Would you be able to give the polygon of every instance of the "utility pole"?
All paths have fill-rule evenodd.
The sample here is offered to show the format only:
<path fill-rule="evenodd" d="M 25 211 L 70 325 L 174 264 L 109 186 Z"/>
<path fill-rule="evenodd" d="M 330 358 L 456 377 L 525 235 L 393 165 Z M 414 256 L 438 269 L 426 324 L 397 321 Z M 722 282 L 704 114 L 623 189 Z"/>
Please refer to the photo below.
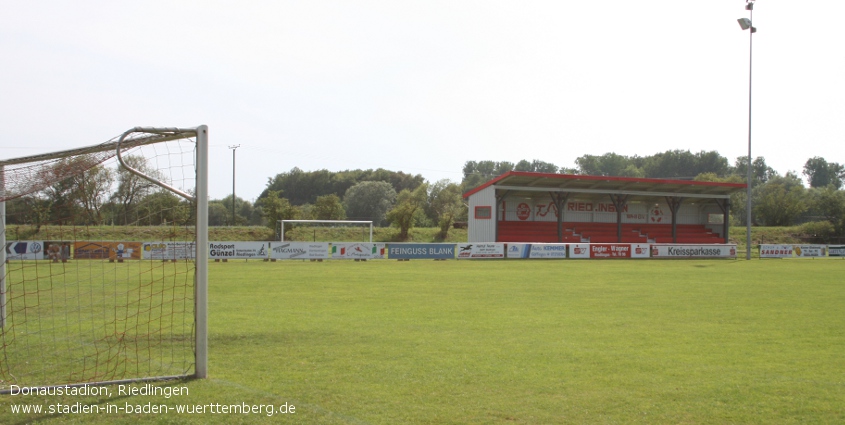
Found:
<path fill-rule="evenodd" d="M 235 155 L 236 149 L 240 147 L 240 145 L 232 145 L 228 148 L 233 150 L 233 186 L 232 209 L 232 226 L 236 225 L 235 224 L 235 219 L 236 215 L 235 210 L 235 201 L 236 197 L 235 190 Z"/>

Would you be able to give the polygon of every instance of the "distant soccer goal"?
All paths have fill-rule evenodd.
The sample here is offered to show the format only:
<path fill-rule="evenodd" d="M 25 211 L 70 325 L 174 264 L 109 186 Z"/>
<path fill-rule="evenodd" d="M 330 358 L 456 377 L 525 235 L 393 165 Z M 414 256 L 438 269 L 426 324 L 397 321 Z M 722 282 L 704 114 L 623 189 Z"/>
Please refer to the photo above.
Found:
<path fill-rule="evenodd" d="M 292 226 L 297 225 L 301 226 L 298 233 L 300 237 L 294 239 L 302 241 L 324 241 L 328 242 L 335 241 L 373 241 L 373 221 L 339 220 L 279 220 L 277 223 L 277 238 L 281 241 L 285 241 L 286 230 L 290 230 Z"/>
<path fill-rule="evenodd" d="M 0 161 L 0 242 L 5 247 L 0 254 L 0 392 L 9 392 L 12 386 L 25 387 L 116 383 L 192 376 L 203 378 L 207 373 L 207 326 L 206 321 L 208 257 L 207 126 L 192 128 L 134 128 L 105 143 L 89 147 Z M 137 230 L 137 236 L 126 241 L 109 235 L 109 229 L 127 225 Z M 155 229 L 165 237 L 150 241 L 147 229 Z"/>

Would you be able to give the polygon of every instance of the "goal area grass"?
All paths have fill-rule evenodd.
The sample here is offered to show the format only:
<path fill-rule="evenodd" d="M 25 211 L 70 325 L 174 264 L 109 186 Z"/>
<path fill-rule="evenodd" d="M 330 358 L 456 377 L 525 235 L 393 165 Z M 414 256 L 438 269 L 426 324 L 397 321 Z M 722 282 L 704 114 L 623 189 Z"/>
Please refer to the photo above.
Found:
<path fill-rule="evenodd" d="M 423 424 L 676 423 L 845 423 L 845 261 L 830 259 L 796 259 L 788 260 L 674 260 L 384 261 L 269 262 L 237 260 L 209 265 L 209 379 L 152 383 L 158 387 L 187 387 L 188 394 L 165 396 L 0 396 L 0 423 L 198 423 Z M 13 403 L 109 405 L 142 404 L 189 405 L 295 405 L 295 412 L 269 418 L 263 414 L 85 414 L 11 413 Z"/>

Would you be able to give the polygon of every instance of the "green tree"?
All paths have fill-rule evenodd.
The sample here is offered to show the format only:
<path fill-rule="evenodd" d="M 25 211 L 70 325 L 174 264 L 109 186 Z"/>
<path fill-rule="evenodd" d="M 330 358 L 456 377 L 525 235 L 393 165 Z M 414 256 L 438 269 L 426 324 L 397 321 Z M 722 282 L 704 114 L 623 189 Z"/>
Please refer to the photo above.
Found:
<path fill-rule="evenodd" d="M 459 185 L 448 180 L 441 180 L 432 185 L 429 195 L 428 206 L 440 229 L 439 239 L 445 240 L 448 235 L 448 232 L 455 220 L 466 208 L 462 201 L 461 191 Z"/>
<path fill-rule="evenodd" d="M 376 225 L 380 225 L 384 224 L 387 211 L 392 207 L 396 197 L 396 192 L 391 184 L 381 181 L 363 181 L 349 188 L 344 195 L 344 202 L 347 216 L 356 220 L 371 220 Z"/>
<path fill-rule="evenodd" d="M 463 179 L 461 185 L 463 192 L 475 188 L 492 179 L 508 172 L 514 170 L 514 164 L 506 161 L 499 162 L 487 160 L 488 161 L 467 161 L 463 168 Z"/>
<path fill-rule="evenodd" d="M 547 173 L 559 173 L 560 168 L 553 164 L 538 160 L 534 160 L 530 162 L 526 160 L 520 160 L 514 168 L 514 171 L 530 172 Z"/>
<path fill-rule="evenodd" d="M 601 156 L 587 155 L 576 158 L 575 162 L 578 169 L 578 174 L 584 175 L 601 176 L 622 176 L 632 171 L 628 169 L 631 163 L 628 157 L 614 153 L 607 153 Z"/>
<path fill-rule="evenodd" d="M 331 172 L 327 170 L 305 171 L 295 168 L 287 173 L 281 173 L 268 180 L 267 187 L 259 198 L 263 198 L 269 190 L 274 190 L 284 194 L 293 205 L 315 204 L 317 197 L 332 194 L 343 196 L 349 188 L 361 182 L 368 181 L 380 181 L 390 184 L 396 192 L 405 189 L 413 190 L 426 180 L 420 175 L 414 175 L 382 169 L 354 170 L 348 170 L 337 172 Z"/>
<path fill-rule="evenodd" d="M 117 179 L 118 185 L 116 192 L 112 195 L 111 200 L 118 205 L 120 215 L 124 224 L 129 224 L 137 221 L 137 213 L 136 209 L 139 203 L 144 197 L 152 192 L 158 186 L 146 179 L 138 176 L 119 166 Z M 145 158 L 133 155 L 129 155 L 122 158 L 126 164 L 144 174 L 163 181 L 162 174 L 148 165 Z"/>
<path fill-rule="evenodd" d="M 153 225 L 182 224 L 191 216 L 190 204 L 182 201 L 183 199 L 171 192 L 166 190 L 160 190 L 144 197 L 138 208 L 138 220 L 135 222 L 139 225 Z"/>
<path fill-rule="evenodd" d="M 795 220 L 808 209 L 807 196 L 806 191 L 800 179 L 792 173 L 788 173 L 784 176 L 777 176 L 770 178 L 768 182 L 755 188 L 752 194 L 752 206 L 755 217 L 767 226 L 789 226 L 794 224 Z"/>
<path fill-rule="evenodd" d="M 342 220 L 346 219 L 346 213 L 339 197 L 334 194 L 325 195 L 317 197 L 314 207 L 314 214 L 318 220 Z"/>
<path fill-rule="evenodd" d="M 766 164 L 764 157 L 756 157 L 752 163 L 752 188 L 765 183 L 772 178 L 778 176 L 777 172 Z M 748 162 L 747 157 L 742 156 L 737 158 L 733 169 L 733 173 L 741 177 L 744 183 L 747 179 L 747 166 Z"/>
<path fill-rule="evenodd" d="M 837 163 L 828 163 L 824 158 L 818 157 L 814 157 L 807 160 L 804 166 L 803 173 L 808 179 L 811 188 L 819 188 L 831 185 L 837 189 L 841 189 L 843 185 L 843 180 L 845 180 L 845 167 Z"/>
<path fill-rule="evenodd" d="M 211 200 L 208 205 L 208 222 L 209 226 L 227 226 L 231 220 L 231 208 L 226 206 L 221 200 Z"/>
<path fill-rule="evenodd" d="M 396 204 L 387 214 L 387 219 L 391 224 L 399 229 L 399 239 L 403 241 L 408 239 L 408 235 L 409 231 L 413 226 L 417 218 L 416 215 L 421 212 L 426 203 L 428 186 L 427 184 L 423 184 L 412 192 L 406 189 L 400 192 L 397 196 L 397 200 Z"/>
<path fill-rule="evenodd" d="M 279 220 L 294 220 L 299 218 L 299 210 L 293 206 L 287 199 L 279 196 L 279 192 L 275 191 L 269 191 L 257 203 L 261 208 L 268 227 L 275 229 Z"/>
<path fill-rule="evenodd" d="M 837 235 L 845 235 L 845 192 L 835 189 L 833 185 L 829 185 L 819 188 L 814 188 L 810 190 L 811 206 L 812 211 L 822 217 L 833 225 Z"/>
<path fill-rule="evenodd" d="M 88 224 L 99 225 L 103 223 L 102 208 L 107 199 L 108 194 L 113 182 L 113 175 L 112 170 L 101 165 L 97 165 L 83 173 L 77 174 L 71 178 L 73 199 L 81 206 L 86 218 L 84 224 Z"/>

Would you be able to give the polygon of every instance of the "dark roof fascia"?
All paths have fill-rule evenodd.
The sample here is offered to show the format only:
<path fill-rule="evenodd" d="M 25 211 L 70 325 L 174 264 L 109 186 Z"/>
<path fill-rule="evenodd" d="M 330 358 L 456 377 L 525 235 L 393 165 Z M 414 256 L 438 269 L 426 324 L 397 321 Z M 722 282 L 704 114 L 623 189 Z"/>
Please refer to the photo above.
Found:
<path fill-rule="evenodd" d="M 665 179 L 643 178 L 606 176 L 576 175 L 511 171 L 494 178 L 477 187 L 466 192 L 463 197 L 468 198 L 472 195 L 498 183 L 510 177 L 532 177 L 553 180 L 571 180 L 598 181 L 629 183 L 644 183 L 660 185 L 674 185 L 719 187 L 739 189 L 744 189 L 748 186 L 744 183 L 729 183 Z"/>

